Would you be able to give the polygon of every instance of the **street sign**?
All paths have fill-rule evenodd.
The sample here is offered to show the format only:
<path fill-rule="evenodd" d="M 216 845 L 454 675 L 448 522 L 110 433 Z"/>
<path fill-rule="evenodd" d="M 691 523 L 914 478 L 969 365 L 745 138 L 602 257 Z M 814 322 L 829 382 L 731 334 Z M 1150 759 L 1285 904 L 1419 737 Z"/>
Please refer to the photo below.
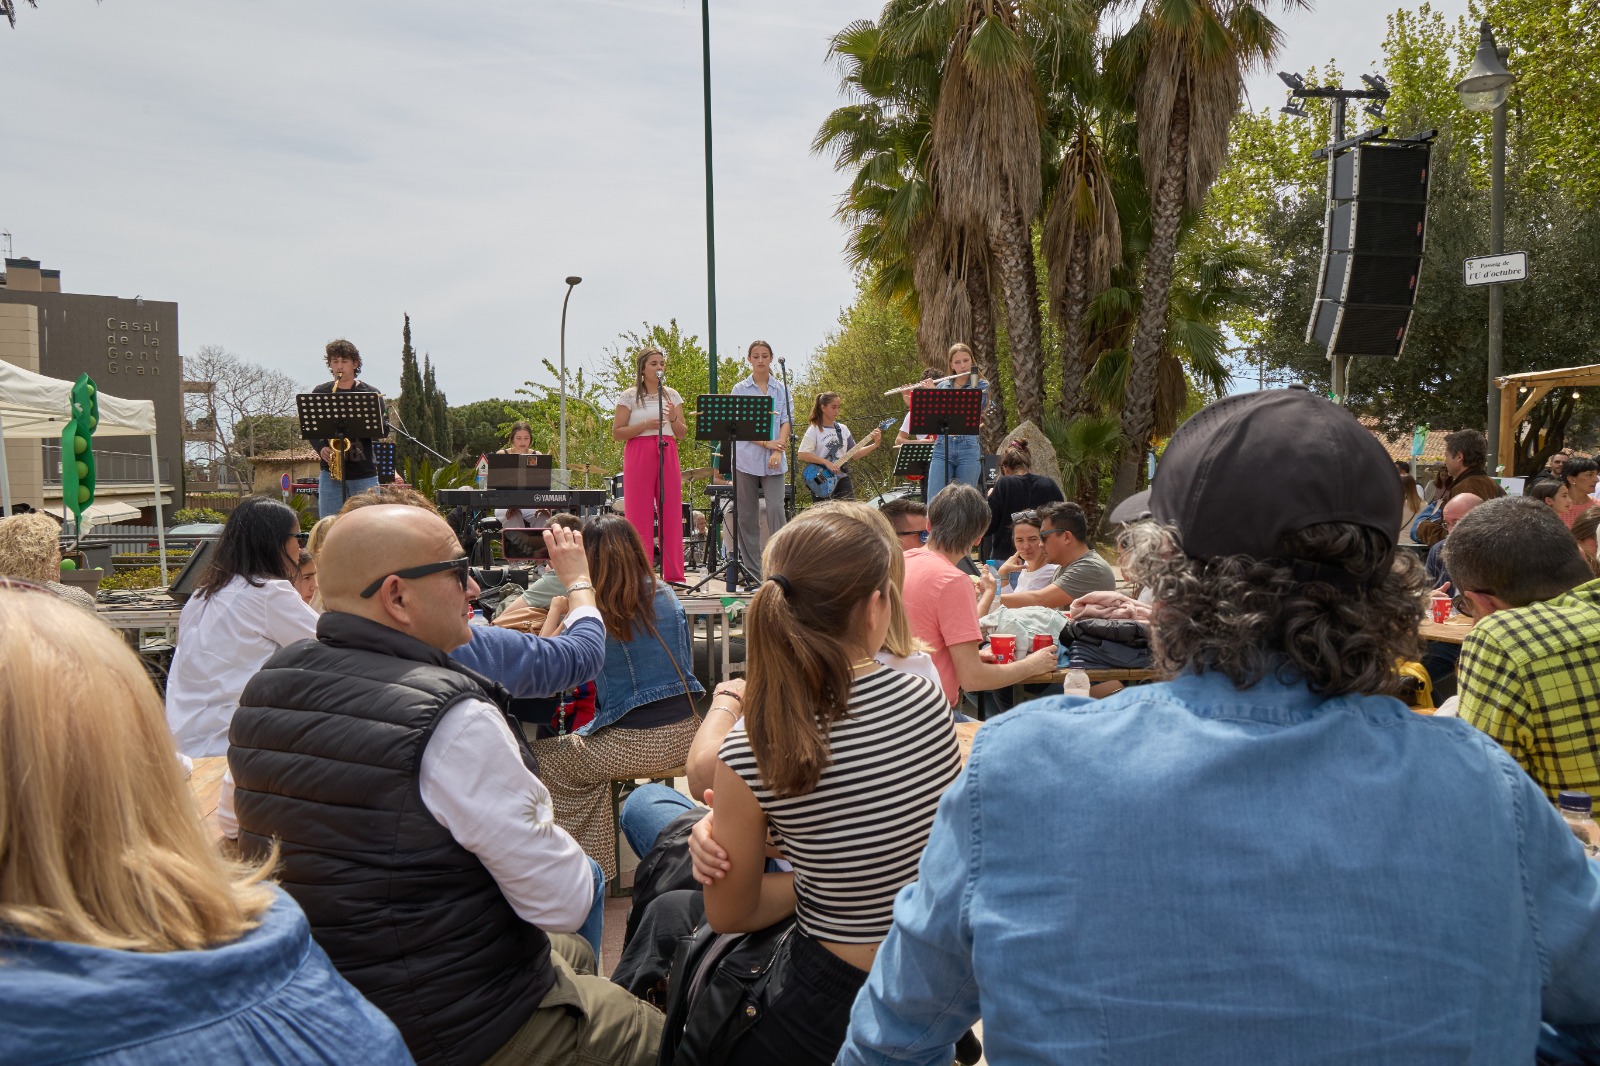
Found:
<path fill-rule="evenodd" d="M 1427 424 L 1415 426 L 1414 430 L 1411 449 L 1411 455 L 1413 459 L 1421 457 L 1423 453 L 1426 439 L 1429 429 Z"/>
<path fill-rule="evenodd" d="M 281 477 L 281 490 L 287 492 L 291 489 L 292 479 L 288 473 L 284 473 Z"/>
<path fill-rule="evenodd" d="M 1528 276 L 1527 253 L 1519 251 L 1492 256 L 1471 257 L 1464 260 L 1464 283 L 1469 287 L 1524 281 Z"/>

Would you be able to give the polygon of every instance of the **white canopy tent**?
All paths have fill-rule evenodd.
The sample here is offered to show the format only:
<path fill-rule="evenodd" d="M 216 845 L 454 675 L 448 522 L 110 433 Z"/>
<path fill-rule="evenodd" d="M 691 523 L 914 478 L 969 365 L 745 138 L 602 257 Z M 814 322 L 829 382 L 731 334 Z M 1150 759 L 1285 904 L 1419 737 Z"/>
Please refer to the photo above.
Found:
<path fill-rule="evenodd" d="M 71 417 L 71 393 L 73 382 L 50 378 L 0 360 L 0 443 L 14 439 L 58 438 Z M 154 405 L 151 400 L 131 400 L 110 396 L 102 391 L 97 394 L 99 415 L 94 437 L 123 436 L 146 436 L 151 458 L 152 493 L 155 507 L 160 566 L 163 576 L 168 572 L 163 520 L 161 512 L 161 494 Z M 4 446 L 0 448 L 0 501 L 6 514 L 11 513 L 11 492 Z"/>

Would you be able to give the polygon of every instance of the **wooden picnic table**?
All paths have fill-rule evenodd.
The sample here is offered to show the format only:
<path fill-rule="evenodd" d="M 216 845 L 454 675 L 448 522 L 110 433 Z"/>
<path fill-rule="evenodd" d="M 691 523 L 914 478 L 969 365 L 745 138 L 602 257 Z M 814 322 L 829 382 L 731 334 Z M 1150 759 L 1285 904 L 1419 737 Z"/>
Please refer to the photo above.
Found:
<path fill-rule="evenodd" d="M 1426 617 L 1419 625 L 1419 633 L 1426 640 L 1460 645 L 1475 625 L 1476 620 L 1465 616 L 1457 615 L 1444 623 L 1437 623 Z"/>
<path fill-rule="evenodd" d="M 1090 669 L 1085 671 L 1092 684 L 1106 681 L 1143 682 L 1155 680 L 1156 676 L 1152 670 L 1146 669 Z M 1058 669 L 1026 679 L 1020 684 L 1033 685 L 1056 684 L 1063 683 L 1067 675 L 1067 670 Z"/>
<path fill-rule="evenodd" d="M 220 756 L 193 759 L 193 769 L 188 780 L 190 791 L 195 800 L 199 816 L 208 839 L 218 844 L 224 839 L 216 817 L 222 779 L 228 768 L 227 757 Z"/>

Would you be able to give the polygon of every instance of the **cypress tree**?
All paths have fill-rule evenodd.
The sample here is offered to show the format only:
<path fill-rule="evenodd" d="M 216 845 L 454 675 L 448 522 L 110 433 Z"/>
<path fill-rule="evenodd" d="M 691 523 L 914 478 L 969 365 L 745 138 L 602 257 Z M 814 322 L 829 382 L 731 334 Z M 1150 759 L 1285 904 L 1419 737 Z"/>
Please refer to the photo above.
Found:
<path fill-rule="evenodd" d="M 423 441 L 430 439 L 425 431 L 429 409 L 426 403 L 424 383 L 412 345 L 410 320 L 408 312 L 404 317 L 401 378 L 401 391 L 398 403 L 401 428 Z M 405 461 L 419 462 L 427 454 L 403 436 L 397 439 L 397 455 L 402 471 Z"/>

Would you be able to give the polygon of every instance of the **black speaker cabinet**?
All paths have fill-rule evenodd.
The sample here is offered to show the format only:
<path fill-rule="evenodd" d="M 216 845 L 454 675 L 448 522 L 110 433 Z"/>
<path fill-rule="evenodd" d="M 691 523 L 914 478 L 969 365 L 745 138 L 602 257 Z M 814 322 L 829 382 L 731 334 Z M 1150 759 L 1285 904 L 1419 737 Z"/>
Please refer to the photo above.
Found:
<path fill-rule="evenodd" d="M 180 603 L 185 603 L 192 594 L 208 566 L 209 557 L 216 544 L 215 539 L 203 539 L 195 542 L 192 554 L 169 586 L 168 593 L 170 597 Z"/>
<path fill-rule="evenodd" d="M 1418 286 L 1425 240 L 1430 150 L 1427 144 L 1408 145 L 1362 144 L 1335 159 L 1317 294 L 1306 339 L 1325 347 L 1327 356 L 1400 356 Z"/>

